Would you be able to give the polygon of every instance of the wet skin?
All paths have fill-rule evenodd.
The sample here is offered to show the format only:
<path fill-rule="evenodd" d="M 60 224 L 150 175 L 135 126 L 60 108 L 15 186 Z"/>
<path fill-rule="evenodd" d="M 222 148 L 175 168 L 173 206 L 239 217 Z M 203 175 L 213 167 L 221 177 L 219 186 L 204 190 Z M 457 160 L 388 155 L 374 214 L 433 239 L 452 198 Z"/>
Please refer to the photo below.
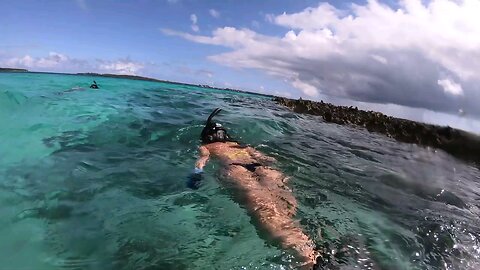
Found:
<path fill-rule="evenodd" d="M 243 147 L 233 142 L 215 142 L 199 147 L 200 157 L 196 164 L 196 168 L 203 168 L 210 157 L 213 157 L 222 162 L 225 167 L 226 178 L 237 192 L 241 202 L 245 204 L 246 208 L 251 216 L 260 227 L 259 229 L 266 231 L 269 238 L 274 241 L 279 242 L 282 248 L 293 250 L 299 259 L 303 262 L 306 269 L 310 268 L 314 265 L 317 254 L 314 249 L 314 244 L 307 235 L 303 232 L 298 223 L 294 218 L 297 208 L 297 203 L 290 189 L 285 185 L 287 178 L 280 172 L 267 166 L 259 164 L 266 164 L 276 161 L 272 158 L 264 155 L 258 151 L 250 147 Z M 239 164 L 254 164 L 256 163 L 261 166 L 250 167 L 248 168 Z"/>

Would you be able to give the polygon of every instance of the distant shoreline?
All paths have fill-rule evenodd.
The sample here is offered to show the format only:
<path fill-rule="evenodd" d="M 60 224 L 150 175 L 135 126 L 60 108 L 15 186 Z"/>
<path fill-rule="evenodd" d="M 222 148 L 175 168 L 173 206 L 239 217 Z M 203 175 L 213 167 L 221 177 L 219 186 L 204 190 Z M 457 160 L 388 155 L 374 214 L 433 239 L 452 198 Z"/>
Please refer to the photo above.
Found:
<path fill-rule="evenodd" d="M 70 73 L 52 72 L 48 72 L 30 71 L 25 69 L 11 68 L 0 68 L 0 73 L 21 73 L 44 74 L 67 75 L 82 76 L 86 76 L 114 78 L 126 79 L 144 81 L 156 82 L 173 84 L 178 85 L 191 86 L 209 89 L 223 90 L 232 92 L 243 93 L 273 98 L 273 95 L 264 94 L 229 88 L 224 88 L 214 87 L 207 85 L 201 85 L 186 83 L 164 80 L 134 75 L 124 75 L 103 73 L 93 73 L 89 72 L 79 73 Z"/>
<path fill-rule="evenodd" d="M 0 68 L 0 73 L 17 73 L 30 72 L 26 69 L 12 68 Z"/>

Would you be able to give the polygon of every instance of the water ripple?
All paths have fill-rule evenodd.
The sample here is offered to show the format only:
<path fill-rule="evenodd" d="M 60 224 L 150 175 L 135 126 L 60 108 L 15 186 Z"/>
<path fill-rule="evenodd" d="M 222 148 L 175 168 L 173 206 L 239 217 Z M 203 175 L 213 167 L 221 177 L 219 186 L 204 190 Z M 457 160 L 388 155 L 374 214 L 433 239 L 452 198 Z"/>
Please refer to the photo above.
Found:
<path fill-rule="evenodd" d="M 206 167 L 202 189 L 192 192 L 184 185 L 197 156 L 198 136 L 206 117 L 215 106 L 224 109 L 217 119 L 227 126 L 235 138 L 255 147 L 279 160 L 275 166 L 289 177 L 289 183 L 299 203 L 298 220 L 328 260 L 327 264 L 335 269 L 478 269 L 480 262 L 480 180 L 479 168 L 461 162 L 441 151 L 401 143 L 366 131 L 322 122 L 319 117 L 295 114 L 263 97 L 176 85 L 104 78 L 102 91 L 92 92 L 81 88 L 86 77 L 27 74 L 5 78 L 6 90 L 0 93 L 0 109 L 8 108 L 1 137 L 4 141 L 0 163 L 0 196 L 2 220 L 0 259 L 7 268 L 28 268 L 28 261 L 45 268 L 82 269 L 293 269 L 295 260 L 287 252 L 266 241 L 252 223 L 243 206 L 238 204 L 222 180 L 219 166 L 214 160 Z M 11 255 L 9 242 L 15 247 L 15 256 Z M 28 85 L 28 78 L 37 83 Z"/>

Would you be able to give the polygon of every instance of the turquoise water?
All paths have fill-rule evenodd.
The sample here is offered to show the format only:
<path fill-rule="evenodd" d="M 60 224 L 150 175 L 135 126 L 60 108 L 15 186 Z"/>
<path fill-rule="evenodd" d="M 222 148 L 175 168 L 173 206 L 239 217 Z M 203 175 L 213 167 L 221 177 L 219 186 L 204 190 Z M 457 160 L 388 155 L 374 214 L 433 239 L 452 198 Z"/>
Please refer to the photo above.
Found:
<path fill-rule="evenodd" d="M 319 248 L 335 254 L 331 256 L 332 264 L 347 269 L 374 263 L 378 269 L 479 269 L 480 265 L 480 180 L 480 170 L 439 151 L 401 143 L 366 131 L 322 122 L 317 117 L 295 114 L 263 97 L 170 84 L 95 77 L 102 89 L 98 91 L 86 89 L 93 77 L 40 74 L 4 74 L 0 75 L 0 216 L 0 269 L 289 269 L 293 267 L 288 252 L 269 242 L 255 228 L 242 205 L 238 204 L 220 177 L 220 168 L 215 161 L 208 163 L 202 188 L 195 191 L 187 189 L 185 183 L 197 156 L 198 136 L 205 118 L 214 107 L 225 109 L 218 118 L 228 127 L 236 138 L 278 159 L 276 167 L 290 177 L 290 185 L 300 205 L 297 218 Z"/>

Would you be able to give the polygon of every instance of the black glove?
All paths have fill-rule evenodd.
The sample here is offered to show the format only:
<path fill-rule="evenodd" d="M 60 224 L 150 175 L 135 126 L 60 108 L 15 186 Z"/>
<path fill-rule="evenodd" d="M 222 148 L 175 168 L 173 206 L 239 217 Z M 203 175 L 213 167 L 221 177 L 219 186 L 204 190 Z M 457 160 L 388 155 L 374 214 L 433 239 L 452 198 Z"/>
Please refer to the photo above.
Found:
<path fill-rule="evenodd" d="M 203 170 L 198 168 L 195 168 L 193 173 L 189 175 L 187 183 L 187 187 L 191 188 L 192 189 L 197 190 L 200 186 L 203 176 Z"/>

